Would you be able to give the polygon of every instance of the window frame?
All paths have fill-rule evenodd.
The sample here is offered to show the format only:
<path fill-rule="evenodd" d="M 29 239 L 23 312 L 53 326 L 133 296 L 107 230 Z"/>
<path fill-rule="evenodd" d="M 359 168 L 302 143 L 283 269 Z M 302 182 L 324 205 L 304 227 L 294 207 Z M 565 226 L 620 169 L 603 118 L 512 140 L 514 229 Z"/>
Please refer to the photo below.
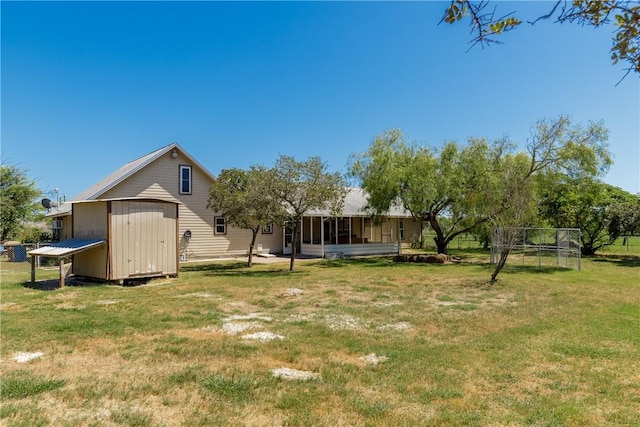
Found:
<path fill-rule="evenodd" d="M 215 216 L 214 219 L 214 234 L 217 235 L 226 235 L 227 233 L 227 229 L 226 220 L 224 216 Z M 218 227 L 222 227 L 224 231 L 222 232 L 218 232 Z M 218 220 L 222 220 L 222 224 L 218 224 Z"/>
<path fill-rule="evenodd" d="M 266 227 L 262 227 L 262 234 L 273 234 L 273 223 L 269 223 Z"/>
<path fill-rule="evenodd" d="M 399 219 L 399 234 L 400 240 L 404 240 L 405 238 L 405 226 L 404 219 Z"/>
<path fill-rule="evenodd" d="M 188 195 L 192 195 L 193 177 L 193 173 L 191 165 L 179 165 L 179 194 Z M 184 185 L 183 171 L 188 171 L 188 192 L 183 191 L 184 189 Z"/>

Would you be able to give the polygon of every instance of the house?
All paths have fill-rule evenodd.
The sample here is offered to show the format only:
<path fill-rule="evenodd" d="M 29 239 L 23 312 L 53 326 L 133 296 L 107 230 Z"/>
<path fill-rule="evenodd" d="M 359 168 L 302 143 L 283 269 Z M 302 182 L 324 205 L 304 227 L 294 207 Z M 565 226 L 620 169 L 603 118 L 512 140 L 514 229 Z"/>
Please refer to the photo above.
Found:
<path fill-rule="evenodd" d="M 178 203 L 179 260 L 183 260 L 246 255 L 251 237 L 251 231 L 227 226 L 224 217 L 216 214 L 207 208 L 209 189 L 215 178 L 206 168 L 175 142 L 126 164 L 114 172 L 47 215 L 53 219 L 54 240 L 62 241 L 75 238 L 71 205 L 76 202 L 124 198 L 150 198 Z M 301 241 L 297 253 L 313 256 L 324 257 L 331 253 L 349 256 L 399 253 L 402 247 L 418 240 L 421 232 L 421 223 L 413 220 L 410 214 L 402 209 L 394 207 L 384 216 L 374 217 L 367 209 L 367 196 L 363 189 L 348 188 L 342 215 L 338 218 L 331 217 L 328 211 L 318 210 L 305 214 L 301 226 Z M 259 253 L 291 253 L 292 234 L 288 228 L 274 224 L 257 235 L 256 246 Z"/>
<path fill-rule="evenodd" d="M 74 201 L 78 202 L 107 199 L 130 198 L 145 198 L 158 199 L 178 203 L 179 233 L 179 256 L 181 260 L 206 258 L 246 254 L 251 236 L 251 231 L 226 226 L 224 217 L 218 216 L 207 207 L 209 189 L 216 177 L 177 143 L 172 143 L 137 159 L 131 161 L 73 198 L 71 202 L 66 202 L 59 209 L 51 211 L 47 216 L 53 219 L 54 240 L 61 241 L 73 238 L 73 219 L 71 207 Z M 263 252 L 282 252 L 283 243 L 282 228 L 275 225 L 259 234 L 256 244 Z"/>

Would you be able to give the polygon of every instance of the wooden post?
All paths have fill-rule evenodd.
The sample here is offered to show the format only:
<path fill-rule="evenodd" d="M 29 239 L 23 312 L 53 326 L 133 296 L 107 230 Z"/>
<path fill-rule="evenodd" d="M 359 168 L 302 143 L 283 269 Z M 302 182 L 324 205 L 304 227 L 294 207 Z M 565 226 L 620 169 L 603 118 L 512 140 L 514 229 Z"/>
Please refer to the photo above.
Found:
<path fill-rule="evenodd" d="M 60 274 L 60 288 L 63 288 L 65 284 L 65 280 L 64 263 L 64 258 L 62 257 L 59 258 Z"/>
<path fill-rule="evenodd" d="M 35 282 L 36 263 L 36 257 L 32 255 L 31 258 L 31 283 L 34 284 Z"/>

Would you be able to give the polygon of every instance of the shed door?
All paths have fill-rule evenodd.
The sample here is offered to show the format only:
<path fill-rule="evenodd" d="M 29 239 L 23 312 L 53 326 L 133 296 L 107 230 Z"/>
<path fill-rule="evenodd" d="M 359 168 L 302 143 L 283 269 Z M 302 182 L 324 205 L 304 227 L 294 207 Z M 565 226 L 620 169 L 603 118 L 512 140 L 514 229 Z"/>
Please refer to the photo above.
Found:
<path fill-rule="evenodd" d="M 164 226 L 163 215 L 163 207 L 155 203 L 136 203 L 129 204 L 128 213 L 128 268 L 129 276 L 160 274 L 165 271 L 167 257 L 168 229 Z"/>

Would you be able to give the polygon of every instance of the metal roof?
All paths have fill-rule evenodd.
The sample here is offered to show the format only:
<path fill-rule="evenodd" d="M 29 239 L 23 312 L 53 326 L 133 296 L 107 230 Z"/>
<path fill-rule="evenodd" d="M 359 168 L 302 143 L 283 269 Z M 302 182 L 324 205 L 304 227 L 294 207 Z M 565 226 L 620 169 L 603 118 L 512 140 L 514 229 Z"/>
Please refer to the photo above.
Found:
<path fill-rule="evenodd" d="M 344 217 L 367 217 L 372 216 L 373 212 L 368 206 L 368 194 L 364 189 L 360 188 L 350 187 L 347 191 L 344 202 L 344 206 L 340 215 Z M 384 215 L 390 217 L 410 218 L 412 215 L 406 210 L 401 207 L 393 205 Z M 331 216 L 330 209 L 321 209 L 319 210 L 312 210 L 305 213 L 305 216 Z"/>
<path fill-rule="evenodd" d="M 32 250 L 27 253 L 30 255 L 34 255 L 54 257 L 60 257 L 67 256 L 106 244 L 106 240 L 102 239 L 71 239 L 62 242 L 52 243 L 51 245 Z"/>
<path fill-rule="evenodd" d="M 177 149 L 195 165 L 199 168 L 213 181 L 216 178 L 206 168 L 190 155 L 178 144 L 174 142 L 139 158 L 129 162 L 103 179 L 72 198 L 72 202 L 66 202 L 56 210 L 50 212 L 45 216 L 50 217 L 62 216 L 71 214 L 71 204 L 75 201 L 97 200 L 103 194 L 160 157 L 174 149 Z"/>

